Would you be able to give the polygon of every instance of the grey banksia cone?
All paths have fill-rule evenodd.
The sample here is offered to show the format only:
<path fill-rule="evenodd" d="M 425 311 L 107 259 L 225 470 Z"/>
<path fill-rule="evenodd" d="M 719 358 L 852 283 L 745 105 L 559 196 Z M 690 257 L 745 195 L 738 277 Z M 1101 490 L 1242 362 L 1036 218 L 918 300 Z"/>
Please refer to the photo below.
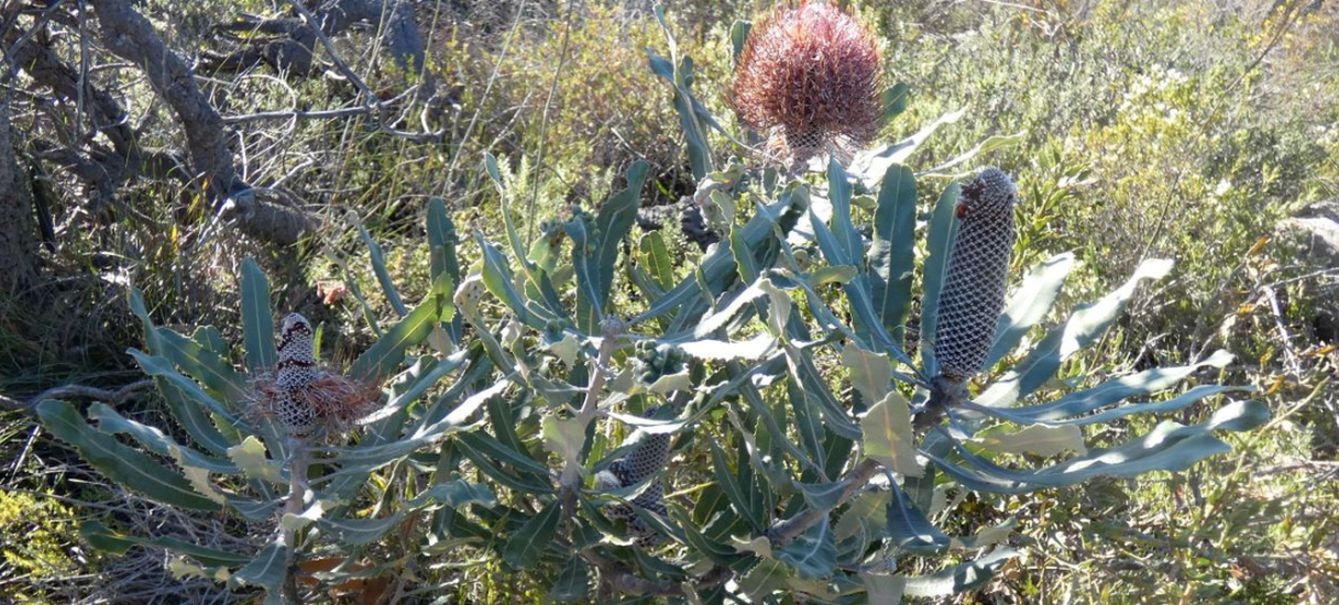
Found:
<path fill-rule="evenodd" d="M 646 434 L 625 457 L 614 462 L 604 471 L 597 475 L 597 486 L 603 489 L 613 489 L 635 485 L 661 470 L 666 468 L 669 460 L 671 436 L 663 434 Z M 654 545 L 660 537 L 655 529 L 645 524 L 636 513 L 633 505 L 664 516 L 668 512 L 663 501 L 664 488 L 662 479 L 657 479 L 631 501 L 631 505 L 620 504 L 609 507 L 607 513 L 610 518 L 625 520 L 630 536 L 634 538 L 638 546 Z"/>
<path fill-rule="evenodd" d="M 1013 209 L 1017 199 L 1017 189 L 1011 178 L 998 168 L 989 167 L 963 186 L 956 214 L 958 225 L 938 303 L 938 320 L 933 349 L 939 364 L 939 371 L 932 380 L 931 396 L 924 419 L 917 419 L 923 425 L 933 421 L 943 409 L 966 398 L 966 382 L 983 369 L 992 344 L 1007 288 L 1009 261 L 1015 237 Z"/>

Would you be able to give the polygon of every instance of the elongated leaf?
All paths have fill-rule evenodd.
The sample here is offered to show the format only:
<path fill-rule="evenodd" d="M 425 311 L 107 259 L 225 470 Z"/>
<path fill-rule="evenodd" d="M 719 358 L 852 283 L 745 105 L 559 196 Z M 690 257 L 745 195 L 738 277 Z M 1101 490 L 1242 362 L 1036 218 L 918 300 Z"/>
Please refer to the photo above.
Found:
<path fill-rule="evenodd" d="M 852 189 L 849 177 L 834 154 L 829 159 L 827 176 L 829 200 L 833 207 L 832 222 L 832 232 L 837 242 L 842 262 L 829 262 L 835 265 L 862 265 L 863 251 L 863 239 L 852 223 L 851 208 Z"/>
<path fill-rule="evenodd" d="M 955 595 L 978 588 L 988 582 L 1009 559 L 1020 556 L 1019 552 L 1012 549 L 1003 548 L 974 560 L 965 562 L 932 575 L 907 577 L 904 587 L 905 596 L 925 598 L 944 597 Z"/>
<path fill-rule="evenodd" d="M 1110 449 L 1091 451 L 1088 455 L 1074 457 L 1055 465 L 1034 471 L 1017 471 L 1001 467 L 970 452 L 959 443 L 954 445 L 965 466 L 956 464 L 924 449 L 921 453 L 965 486 L 974 490 L 1001 493 L 1025 493 L 1048 487 L 1064 487 L 1100 475 L 1131 476 L 1154 470 L 1179 471 L 1206 457 L 1229 451 L 1228 446 L 1211 434 L 1216 430 L 1244 431 L 1259 426 L 1269 418 L 1269 409 L 1259 401 L 1234 402 L 1219 410 L 1206 422 L 1188 427 L 1165 421 L 1147 435 Z"/>
<path fill-rule="evenodd" d="M 89 406 L 89 418 L 99 422 L 98 430 L 111 435 L 128 434 L 154 454 L 214 473 L 233 474 L 240 472 L 238 468 L 225 460 L 211 457 L 192 449 L 184 447 L 158 429 L 126 418 L 107 405 L 99 402 Z"/>
<path fill-rule="evenodd" d="M 431 278 L 436 281 L 444 275 L 448 276 L 452 284 L 460 284 L 462 279 L 457 252 L 459 240 L 455 227 L 448 214 L 445 203 L 441 198 L 434 197 L 429 200 L 427 222 L 427 230 L 431 260 L 430 264 Z M 457 316 L 452 318 L 450 325 L 450 334 L 453 341 L 459 345 L 462 333 L 461 319 Z"/>
<path fill-rule="evenodd" d="M 874 237 L 867 259 L 867 268 L 863 277 L 867 282 L 876 312 L 895 343 L 903 343 L 905 317 L 911 300 L 911 291 L 914 268 L 914 253 L 916 202 L 915 178 L 909 168 L 896 164 L 889 167 L 881 182 L 874 219 Z"/>
<path fill-rule="evenodd" d="M 896 390 L 888 392 L 884 398 L 874 405 L 860 422 L 866 456 L 878 461 L 887 468 L 904 476 L 919 477 L 924 471 L 916 461 L 915 450 L 908 401 Z"/>
<path fill-rule="evenodd" d="M 129 547 L 138 545 L 155 548 L 160 548 L 190 556 L 201 563 L 208 566 L 237 567 L 247 563 L 251 560 L 244 555 L 203 547 L 176 539 L 166 537 L 148 538 L 113 531 L 98 521 L 87 521 L 80 525 L 80 536 L 95 548 L 115 554 L 124 554 Z"/>
<path fill-rule="evenodd" d="M 907 106 L 910 86 L 903 82 L 899 82 L 883 91 L 882 95 L 883 113 L 881 119 L 885 125 L 892 121 L 894 118 L 904 112 Z"/>
<path fill-rule="evenodd" d="M 924 514 L 911 503 L 910 499 L 896 483 L 892 483 L 889 488 L 892 494 L 886 509 L 886 522 L 885 531 L 887 536 L 896 546 L 905 551 L 916 554 L 932 554 L 945 550 L 950 544 L 950 538 L 927 520 Z"/>
<path fill-rule="evenodd" d="M 1074 265 L 1074 255 L 1070 251 L 1052 257 L 1033 270 L 1023 281 L 1010 298 L 999 320 L 992 345 L 984 367 L 991 368 L 1014 348 L 1028 331 L 1043 319 L 1052 307 Z"/>
<path fill-rule="evenodd" d="M 759 211 L 742 226 L 742 240 L 752 249 L 761 249 L 766 242 L 775 239 L 774 227 L 778 225 L 772 217 L 781 216 L 797 207 L 804 207 L 807 197 L 789 192 L 772 205 L 760 207 Z M 698 270 L 702 283 L 709 284 L 709 295 L 718 296 L 737 273 L 733 254 L 727 241 L 722 241 L 702 259 Z M 673 311 L 681 311 L 701 295 L 702 291 L 697 280 L 689 279 L 683 281 L 645 311 L 633 318 L 633 324 L 664 315 Z"/>
<path fill-rule="evenodd" d="M 125 487 L 159 502 L 192 510 L 215 511 L 221 508 L 219 504 L 195 491 L 188 480 L 175 470 L 161 464 L 151 457 L 118 442 L 115 438 L 88 425 L 73 406 L 62 401 L 46 400 L 38 404 L 36 410 L 44 425 L 53 435 L 77 449 L 84 458 L 108 478 Z"/>
<path fill-rule="evenodd" d="M 372 269 L 382 289 L 384 295 L 399 317 L 404 317 L 408 312 L 395 285 L 386 267 L 384 252 L 380 245 L 374 240 L 364 226 L 360 222 L 357 226 L 362 240 L 369 250 L 369 256 Z"/>
<path fill-rule="evenodd" d="M 654 231 L 644 234 L 639 241 L 640 262 L 663 290 L 668 290 L 674 287 L 674 278 L 673 263 L 663 237 L 659 231 Z"/>
<path fill-rule="evenodd" d="M 1169 273 L 1173 265 L 1172 261 L 1164 259 L 1150 259 L 1141 264 L 1125 284 L 1101 299 L 1076 310 L 1064 325 L 1053 329 L 1010 374 L 988 388 L 976 401 L 986 405 L 1007 405 L 1039 388 L 1058 371 L 1063 361 L 1084 348 L 1101 336 L 1116 318 L 1123 306 L 1132 298 L 1139 283 L 1146 279 L 1160 279 Z"/>
<path fill-rule="evenodd" d="M 573 556 L 559 575 L 550 589 L 548 596 L 556 602 L 565 603 L 579 601 L 586 597 L 589 587 L 589 572 L 587 564 L 580 556 Z"/>
<path fill-rule="evenodd" d="M 430 292 L 428 297 L 353 362 L 350 371 L 352 376 L 369 383 L 374 383 L 395 371 L 403 363 L 407 349 L 422 342 L 439 322 L 449 321 L 454 313 L 454 306 L 448 292 L 443 291 L 448 284 L 439 282 Z"/>
<path fill-rule="evenodd" d="M 750 601 L 757 603 L 767 602 L 766 598 L 786 588 L 787 582 L 792 576 L 790 569 L 783 562 L 767 559 L 762 559 L 739 580 L 739 591 L 749 596 Z"/>
<path fill-rule="evenodd" d="M 861 437 L 860 427 L 836 399 L 816 368 L 808 354 L 797 350 L 792 347 L 787 347 L 787 361 L 793 379 L 798 381 L 813 408 L 819 410 L 828 428 L 838 435 L 851 439 L 857 439 Z"/>
<path fill-rule="evenodd" d="M 929 225 L 928 254 L 923 270 L 923 292 L 920 331 L 920 343 L 923 369 L 927 375 L 937 374 L 938 367 L 933 348 L 937 328 L 939 297 L 948 268 L 952 244 L 957 228 L 955 210 L 961 189 L 956 181 L 943 192 L 936 205 Z"/>
<path fill-rule="evenodd" d="M 1025 422 L 1048 421 L 1054 422 L 1065 418 L 1084 414 L 1105 406 L 1136 396 L 1152 394 L 1170 388 L 1204 367 L 1222 368 L 1232 361 L 1233 356 L 1225 351 L 1219 350 L 1209 357 L 1197 363 L 1181 366 L 1152 369 L 1111 380 L 1093 388 L 1073 393 L 1050 403 L 1009 409 L 1010 414 L 1020 418 L 1026 418 Z"/>
<path fill-rule="evenodd" d="M 824 578 L 831 574 L 836 564 L 836 548 L 834 536 L 828 517 L 824 516 L 820 521 L 804 533 L 797 537 L 784 547 L 775 551 L 777 558 L 793 567 L 802 578 Z"/>
<path fill-rule="evenodd" d="M 561 502 L 554 500 L 517 530 L 508 541 L 503 551 L 503 560 L 511 567 L 517 569 L 526 569 L 536 564 L 546 548 L 551 544 L 556 533 L 561 515 Z"/>
<path fill-rule="evenodd" d="M 281 585 L 285 577 L 285 569 L 287 562 L 288 550 L 281 541 L 277 540 L 265 546 L 247 565 L 236 571 L 232 578 L 236 581 L 246 585 L 262 587 L 267 591 L 267 602 L 279 599 Z"/>
<path fill-rule="evenodd" d="M 269 297 L 270 293 L 268 278 L 252 258 L 248 258 L 243 261 L 241 272 L 241 310 L 246 350 L 247 367 L 254 372 L 274 367 L 277 362 L 277 354 L 275 344 L 275 331 Z"/>
<path fill-rule="evenodd" d="M 176 364 L 184 372 L 221 396 L 225 405 L 235 411 L 249 396 L 245 377 L 233 369 L 229 363 L 195 341 L 165 328 L 156 328 L 160 349 L 155 354 L 163 357 Z"/>
<path fill-rule="evenodd" d="M 139 364 L 145 373 L 151 376 L 163 378 L 169 382 L 195 404 L 202 406 L 210 412 L 223 419 L 233 426 L 240 427 L 246 426 L 229 410 L 222 403 L 203 391 L 198 384 L 177 372 L 167 360 L 161 357 L 151 356 L 132 348 L 128 352 Z"/>
<path fill-rule="evenodd" d="M 731 467 L 724 452 L 715 440 L 709 440 L 712 456 L 712 470 L 716 477 L 717 481 L 732 504 L 738 514 L 747 520 L 756 532 L 762 532 L 765 528 L 764 520 L 753 513 L 754 509 L 751 505 L 751 500 L 735 474 L 731 472 Z M 741 459 L 738 465 L 746 466 Z"/>
<path fill-rule="evenodd" d="M 992 430 L 980 432 L 975 435 L 973 441 L 988 451 L 1000 453 L 1029 454 L 1046 457 L 1056 456 L 1068 452 L 1073 452 L 1081 455 L 1087 453 L 1081 429 L 1075 425 L 1048 426 L 1041 424 L 1033 424 L 1016 431 Z"/>
<path fill-rule="evenodd" d="M 235 442 L 215 426 L 210 416 L 202 406 L 198 405 L 170 381 L 161 377 L 154 377 L 155 385 L 174 419 L 194 441 L 216 454 L 224 454 Z M 230 427 L 229 434 L 235 434 L 235 427 Z"/>

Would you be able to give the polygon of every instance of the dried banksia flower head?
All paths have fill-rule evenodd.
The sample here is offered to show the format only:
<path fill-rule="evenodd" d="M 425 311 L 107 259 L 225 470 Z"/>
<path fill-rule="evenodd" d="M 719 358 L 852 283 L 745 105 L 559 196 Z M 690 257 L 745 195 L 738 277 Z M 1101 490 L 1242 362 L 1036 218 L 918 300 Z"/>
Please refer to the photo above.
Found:
<path fill-rule="evenodd" d="M 1015 235 L 1012 209 L 1016 202 L 1017 190 L 1009 176 L 997 168 L 986 169 L 962 187 L 957 213 L 957 234 L 952 246 L 938 308 L 938 320 L 934 346 L 942 377 L 958 383 L 964 382 L 982 370 L 994 338 L 1007 287 L 1009 262 Z"/>
<path fill-rule="evenodd" d="M 313 328 L 301 314 L 294 313 L 286 316 L 280 328 L 277 345 L 278 361 L 273 371 L 262 374 L 252 382 L 255 395 L 253 410 L 260 415 L 275 418 L 292 437 L 309 437 L 319 426 L 331 434 L 341 434 L 351 429 L 357 421 L 378 409 L 381 398 L 380 389 L 339 373 L 320 368 L 315 358 Z"/>
<path fill-rule="evenodd" d="M 769 133 L 771 150 L 800 163 L 822 152 L 830 145 L 840 148 L 869 141 L 877 132 L 882 112 L 880 81 L 880 54 L 873 34 L 849 13 L 824 3 L 807 2 L 796 8 L 779 7 L 752 27 L 737 64 L 730 102 L 741 120 L 752 129 Z"/>

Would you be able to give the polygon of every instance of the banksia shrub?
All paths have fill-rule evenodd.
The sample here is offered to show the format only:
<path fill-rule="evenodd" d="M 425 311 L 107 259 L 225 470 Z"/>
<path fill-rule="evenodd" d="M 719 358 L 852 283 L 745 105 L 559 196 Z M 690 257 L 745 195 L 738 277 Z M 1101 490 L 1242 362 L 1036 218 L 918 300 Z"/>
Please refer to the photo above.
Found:
<path fill-rule="evenodd" d="M 795 161 L 804 161 L 822 152 L 830 145 L 840 147 L 868 142 L 877 132 L 882 111 L 880 92 L 880 55 L 873 34 L 851 15 L 825 3 L 807 3 L 797 8 L 779 8 L 757 23 L 751 31 L 737 63 L 730 102 L 742 122 L 756 130 L 768 132 L 770 149 Z"/>
<path fill-rule="evenodd" d="M 1009 175 L 994 167 L 986 169 L 963 187 L 956 213 L 958 225 L 939 302 L 938 321 L 934 345 L 941 375 L 955 382 L 964 382 L 982 370 L 992 343 L 1007 288 L 1009 261 L 1015 237 L 1013 213 L 1017 190 Z"/>

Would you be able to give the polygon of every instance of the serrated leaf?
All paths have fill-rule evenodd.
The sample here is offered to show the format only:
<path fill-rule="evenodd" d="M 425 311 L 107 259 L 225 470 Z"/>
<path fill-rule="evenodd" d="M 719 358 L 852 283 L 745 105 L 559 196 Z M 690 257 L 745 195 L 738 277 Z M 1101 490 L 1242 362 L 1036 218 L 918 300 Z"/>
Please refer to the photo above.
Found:
<path fill-rule="evenodd" d="M 585 443 L 585 423 L 577 418 L 560 418 L 551 414 L 544 417 L 542 421 L 542 434 L 546 447 L 560 457 L 566 465 L 581 467 L 581 452 Z"/>
<path fill-rule="evenodd" d="M 749 540 L 745 540 L 737 537 L 731 536 L 730 541 L 737 551 L 741 553 L 753 553 L 765 559 L 773 558 L 771 545 L 769 539 L 765 536 L 757 536 Z"/>
<path fill-rule="evenodd" d="M 254 436 L 248 436 L 242 443 L 229 449 L 227 453 L 234 464 L 250 477 L 266 480 L 278 484 L 285 483 L 280 473 L 278 465 L 268 459 L 264 444 Z"/>
<path fill-rule="evenodd" d="M 507 542 L 502 553 L 504 561 L 513 569 L 526 569 L 537 563 L 543 552 L 552 541 L 557 529 L 562 508 L 559 501 L 554 500 L 517 530 Z"/>
<path fill-rule="evenodd" d="M 134 545 L 162 548 L 189 556 L 207 566 L 237 567 L 248 563 L 251 559 L 244 555 L 204 547 L 168 537 L 148 538 L 114 532 L 98 521 L 87 521 L 80 525 L 79 531 L 82 538 L 97 549 L 119 555 L 125 553 L 128 548 Z"/>
<path fill-rule="evenodd" d="M 216 511 L 221 508 L 220 504 L 195 491 L 188 480 L 176 471 L 161 464 L 148 455 L 119 443 L 115 438 L 88 425 L 73 406 L 63 401 L 45 400 L 36 405 L 36 411 L 44 426 L 55 436 L 78 450 L 81 456 L 108 478 L 125 487 L 162 503 L 198 511 Z"/>
<path fill-rule="evenodd" d="M 904 476 L 921 477 L 924 471 L 916 462 L 916 453 L 910 419 L 909 404 L 901 394 L 894 390 L 890 392 L 870 409 L 860 423 L 865 455 L 883 464 L 886 468 Z"/>
<path fill-rule="evenodd" d="M 792 575 L 789 568 L 778 560 L 762 559 L 739 581 L 739 591 L 749 596 L 751 602 L 765 602 L 766 597 L 787 588 L 787 581 Z"/>
<path fill-rule="evenodd" d="M 796 570 L 801 577 L 810 578 L 824 578 L 831 574 L 836 564 L 836 549 L 834 536 L 827 515 L 804 533 L 798 536 L 783 548 L 775 551 L 776 557 Z"/>

